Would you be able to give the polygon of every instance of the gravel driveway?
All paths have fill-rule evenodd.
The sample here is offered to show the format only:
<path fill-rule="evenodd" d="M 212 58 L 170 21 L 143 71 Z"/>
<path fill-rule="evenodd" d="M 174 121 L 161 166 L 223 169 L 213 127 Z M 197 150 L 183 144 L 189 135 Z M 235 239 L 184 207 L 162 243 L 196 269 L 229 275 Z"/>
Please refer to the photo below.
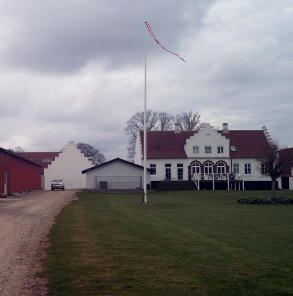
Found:
<path fill-rule="evenodd" d="M 44 251 L 48 243 L 47 236 L 57 213 L 66 205 L 76 198 L 76 190 L 66 190 L 64 191 L 37 191 L 15 197 L 0 198 L 0 295 L 25 296 L 47 295 L 47 291 L 44 280 L 35 277 L 35 273 L 41 270 L 41 258 L 45 255 Z"/>

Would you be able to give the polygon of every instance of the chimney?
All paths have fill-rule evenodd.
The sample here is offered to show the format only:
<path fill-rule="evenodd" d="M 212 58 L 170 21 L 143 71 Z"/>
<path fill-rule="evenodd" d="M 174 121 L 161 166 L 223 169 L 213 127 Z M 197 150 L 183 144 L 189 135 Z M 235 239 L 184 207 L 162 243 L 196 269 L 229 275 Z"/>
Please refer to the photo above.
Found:
<path fill-rule="evenodd" d="M 179 123 L 175 123 L 175 131 L 173 132 L 177 133 L 180 133 L 180 124 Z"/>
<path fill-rule="evenodd" d="M 222 132 L 225 133 L 229 133 L 228 127 L 228 123 L 223 123 L 223 127 Z"/>

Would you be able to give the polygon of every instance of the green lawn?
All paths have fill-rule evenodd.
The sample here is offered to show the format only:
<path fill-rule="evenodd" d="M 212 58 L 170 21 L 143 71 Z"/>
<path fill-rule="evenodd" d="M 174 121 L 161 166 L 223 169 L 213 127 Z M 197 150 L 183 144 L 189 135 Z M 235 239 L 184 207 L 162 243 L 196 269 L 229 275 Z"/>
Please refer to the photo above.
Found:
<path fill-rule="evenodd" d="M 270 192 L 260 191 L 174 191 L 148 194 L 148 202 L 155 205 L 140 205 L 141 194 L 107 194 L 79 193 L 80 199 L 63 209 L 50 233 L 51 245 L 48 249 L 48 256 L 45 260 L 43 276 L 49 278 L 50 295 L 165 295 L 218 295 L 222 296 L 237 295 L 293 295 L 293 205 L 246 205 L 237 203 L 237 198 L 255 196 L 270 196 Z M 277 196 L 293 196 L 293 191 L 278 191 Z"/>

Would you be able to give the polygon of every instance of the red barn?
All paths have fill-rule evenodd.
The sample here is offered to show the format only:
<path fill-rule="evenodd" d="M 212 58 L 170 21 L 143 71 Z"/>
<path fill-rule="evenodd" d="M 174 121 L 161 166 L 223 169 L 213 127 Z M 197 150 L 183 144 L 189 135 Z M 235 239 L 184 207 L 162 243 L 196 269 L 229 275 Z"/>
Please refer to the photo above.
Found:
<path fill-rule="evenodd" d="M 34 190 L 41 189 L 41 179 L 42 165 L 39 164 L 26 158 L 2 148 L 0 148 L 0 193 L 8 194 L 11 192 L 17 192 L 27 190 Z"/>

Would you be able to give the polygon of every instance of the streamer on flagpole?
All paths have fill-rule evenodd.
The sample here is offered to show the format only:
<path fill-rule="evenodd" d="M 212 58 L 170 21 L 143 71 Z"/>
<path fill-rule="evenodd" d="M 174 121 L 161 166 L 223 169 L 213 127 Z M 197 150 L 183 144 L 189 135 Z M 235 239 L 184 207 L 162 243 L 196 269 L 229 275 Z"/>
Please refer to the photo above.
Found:
<path fill-rule="evenodd" d="M 170 51 L 161 45 L 157 39 L 156 39 L 154 34 L 149 24 L 150 23 L 145 22 L 147 28 L 150 33 L 153 37 L 156 42 L 165 50 L 170 53 L 177 56 L 178 57 L 179 57 L 182 61 L 187 62 L 177 54 Z"/>

